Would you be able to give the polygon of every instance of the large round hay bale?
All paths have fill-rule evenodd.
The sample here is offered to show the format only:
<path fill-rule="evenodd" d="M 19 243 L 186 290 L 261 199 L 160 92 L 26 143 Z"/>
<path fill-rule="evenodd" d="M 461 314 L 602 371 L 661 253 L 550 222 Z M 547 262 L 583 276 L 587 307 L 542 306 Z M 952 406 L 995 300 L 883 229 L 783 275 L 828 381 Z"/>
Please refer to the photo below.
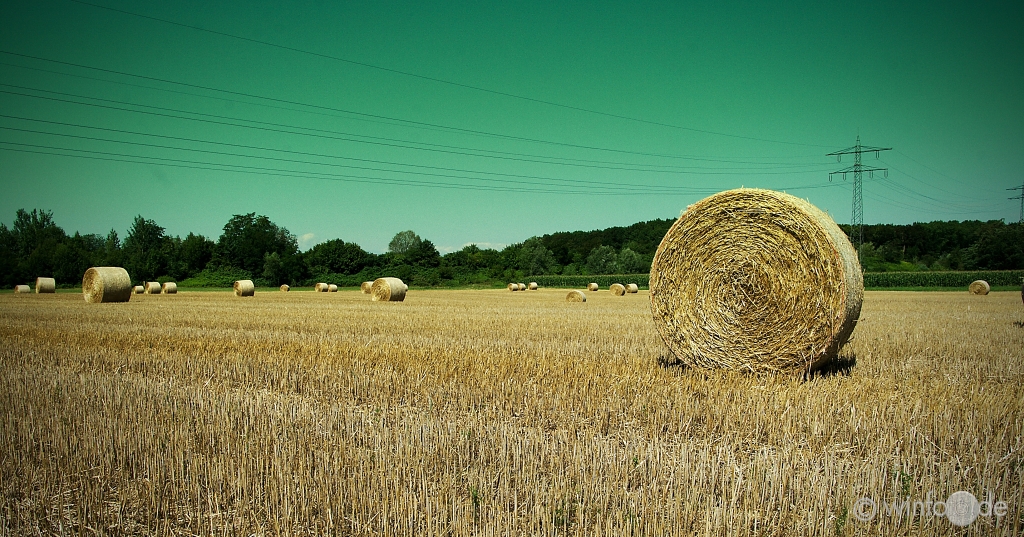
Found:
<path fill-rule="evenodd" d="M 83 295 L 86 302 L 95 303 L 128 302 L 132 294 L 133 288 L 128 272 L 123 267 L 92 267 L 85 272 L 82 283 Z"/>
<path fill-rule="evenodd" d="M 160 294 L 161 290 L 161 285 L 159 282 L 151 281 L 149 282 L 144 282 L 145 294 Z"/>
<path fill-rule="evenodd" d="M 587 299 L 585 294 L 581 291 L 577 290 L 572 290 L 567 294 L 566 299 L 567 302 L 586 302 Z"/>
<path fill-rule="evenodd" d="M 282 284 L 279 288 L 281 292 L 289 292 L 290 290 L 290 286 L 286 284 Z"/>
<path fill-rule="evenodd" d="M 623 285 L 618 283 L 614 283 L 608 288 L 614 296 L 624 296 L 626 293 L 626 287 Z"/>
<path fill-rule="evenodd" d="M 974 295 L 987 295 L 990 291 L 990 286 L 987 281 L 981 280 L 977 280 L 972 282 L 969 286 L 969 292 Z"/>
<path fill-rule="evenodd" d="M 371 292 L 372 287 L 373 283 L 372 281 L 365 281 L 367 282 L 362 282 L 360 288 L 362 293 L 365 294 L 370 294 Z"/>
<path fill-rule="evenodd" d="M 527 287 L 525 283 L 518 283 L 518 287 L 520 291 L 528 290 L 527 289 Z"/>
<path fill-rule="evenodd" d="M 509 283 L 507 286 L 508 290 L 514 292 L 519 290 L 518 284 L 516 283 Z"/>
<path fill-rule="evenodd" d="M 328 292 L 337 292 L 338 290 L 338 286 L 335 284 L 329 284 L 328 287 Z"/>
<path fill-rule="evenodd" d="M 19 285 L 15 285 L 13 289 L 15 294 L 28 294 L 32 292 L 30 286 L 23 284 Z"/>
<path fill-rule="evenodd" d="M 145 287 L 142 285 L 138 285 L 133 287 L 133 294 L 143 294 L 145 291 Z"/>
<path fill-rule="evenodd" d="M 55 279 L 47 277 L 37 277 L 35 285 L 35 293 L 40 294 L 55 293 Z"/>
<path fill-rule="evenodd" d="M 600 286 L 596 283 L 591 282 L 587 286 L 587 290 L 590 291 L 598 291 Z"/>
<path fill-rule="evenodd" d="M 233 289 L 235 296 L 244 297 L 252 297 L 255 293 L 255 287 L 252 280 L 238 280 L 233 283 Z"/>
<path fill-rule="evenodd" d="M 633 294 L 638 293 L 638 285 L 636 284 L 630 283 L 625 286 L 627 294 L 628 293 Z"/>
<path fill-rule="evenodd" d="M 161 291 L 162 294 L 177 294 L 177 289 L 176 282 L 166 282 L 162 284 Z"/>
<path fill-rule="evenodd" d="M 327 292 L 328 290 L 328 283 L 319 282 L 315 284 L 314 290 L 317 292 Z"/>
<path fill-rule="evenodd" d="M 372 285 L 371 290 L 371 299 L 374 301 L 404 301 L 408 287 L 400 278 L 384 277 L 375 280 Z"/>
<path fill-rule="evenodd" d="M 538 290 L 538 286 L 537 282 L 529 282 L 528 286 L 528 290 Z"/>
<path fill-rule="evenodd" d="M 655 324 L 667 346 L 678 359 L 691 366 L 757 371 L 812 369 L 834 358 L 849 338 L 858 319 L 863 298 L 863 278 L 856 253 L 845 234 L 825 213 L 803 200 L 783 193 L 757 189 L 738 189 L 715 194 L 689 207 L 663 237 L 653 261 L 650 276 L 651 306 Z"/>

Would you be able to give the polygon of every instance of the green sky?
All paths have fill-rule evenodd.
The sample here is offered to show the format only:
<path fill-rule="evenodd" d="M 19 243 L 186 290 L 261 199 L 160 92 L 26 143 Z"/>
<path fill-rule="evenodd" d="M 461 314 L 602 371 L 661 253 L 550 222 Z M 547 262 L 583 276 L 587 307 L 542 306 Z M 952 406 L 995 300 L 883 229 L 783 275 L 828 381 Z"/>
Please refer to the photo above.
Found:
<path fill-rule="evenodd" d="M 851 183 L 827 174 L 848 165 L 824 154 L 853 145 L 858 133 L 865 145 L 893 147 L 893 152 L 865 155 L 864 164 L 890 169 L 864 181 L 866 223 L 1018 218 L 1019 208 L 1008 189 L 1024 182 L 1018 162 L 1024 140 L 1024 11 L 1019 1 L 979 5 L 803 2 L 765 8 L 762 3 L 498 2 L 326 2 L 311 8 L 307 3 L 88 0 L 104 6 L 337 58 L 315 56 L 64 0 L 3 3 L 0 33 L 0 219 L 10 225 L 18 208 L 46 208 L 68 232 L 124 234 L 135 214 L 154 220 L 175 235 L 198 232 L 215 238 L 232 213 L 263 213 L 298 236 L 302 247 L 338 237 L 381 253 L 394 233 L 411 228 L 446 252 L 470 243 L 499 246 L 554 231 L 600 228 L 671 216 L 707 194 L 743 185 L 782 189 L 809 199 L 844 224 L 850 219 Z"/>

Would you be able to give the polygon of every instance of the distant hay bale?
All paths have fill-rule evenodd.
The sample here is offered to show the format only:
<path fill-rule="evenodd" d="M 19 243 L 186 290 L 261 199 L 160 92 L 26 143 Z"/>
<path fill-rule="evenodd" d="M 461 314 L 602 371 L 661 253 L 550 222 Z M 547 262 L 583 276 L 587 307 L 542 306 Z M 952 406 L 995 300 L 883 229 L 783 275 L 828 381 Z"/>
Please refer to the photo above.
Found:
<path fill-rule="evenodd" d="M 371 299 L 374 301 L 404 301 L 408 287 L 400 278 L 384 277 L 375 280 L 371 287 Z"/>
<path fill-rule="evenodd" d="M 590 291 L 598 291 L 600 286 L 596 283 L 589 283 L 587 286 L 587 290 Z"/>
<path fill-rule="evenodd" d="M 514 292 L 519 290 L 518 284 L 516 283 L 509 283 L 507 286 L 508 290 Z"/>
<path fill-rule="evenodd" d="M 123 267 L 91 267 L 84 273 L 82 285 L 84 300 L 89 303 L 105 303 L 128 302 L 133 292 L 133 287 L 128 273 Z"/>
<path fill-rule="evenodd" d="M 538 286 L 537 282 L 530 282 L 528 285 L 528 290 L 538 290 Z"/>
<path fill-rule="evenodd" d="M 520 291 L 528 290 L 527 289 L 527 287 L 525 283 L 518 283 L 518 287 Z"/>
<path fill-rule="evenodd" d="M 666 233 L 654 257 L 650 275 L 651 306 L 655 324 L 666 345 L 678 359 L 689 366 L 755 371 L 810 370 L 832 360 L 849 338 L 858 319 L 863 298 L 863 279 L 857 255 L 846 236 L 828 215 L 804 200 L 783 193 L 757 189 L 736 189 L 715 194 L 690 206 Z"/>
<path fill-rule="evenodd" d="M 638 293 L 638 288 L 637 284 L 632 284 L 632 283 L 626 285 L 626 292 L 632 294 Z"/>
<path fill-rule="evenodd" d="M 133 287 L 133 294 L 143 294 L 145 291 L 145 287 L 142 285 L 138 285 Z"/>
<path fill-rule="evenodd" d="M 327 292 L 328 290 L 328 283 L 319 282 L 315 284 L 314 290 L 317 292 Z"/>
<path fill-rule="evenodd" d="M 987 295 L 990 291 L 990 286 L 988 282 L 983 280 L 977 280 L 972 282 L 969 286 L 969 290 L 971 294 L 976 295 Z"/>
<path fill-rule="evenodd" d="M 32 292 L 30 286 L 23 284 L 19 285 L 14 285 L 14 294 L 28 294 Z"/>
<path fill-rule="evenodd" d="M 35 293 L 40 294 L 55 293 L 55 279 L 47 277 L 37 277 L 35 285 Z"/>
<path fill-rule="evenodd" d="M 624 296 L 626 293 L 626 287 L 618 283 L 614 283 L 608 288 L 614 296 Z"/>
<path fill-rule="evenodd" d="M 244 297 L 253 297 L 256 289 L 252 280 L 238 280 L 233 283 L 233 288 L 235 296 Z"/>
<path fill-rule="evenodd" d="M 567 294 L 566 299 L 567 302 L 586 302 L 587 299 L 585 294 L 581 291 L 577 290 L 572 290 Z"/>
<path fill-rule="evenodd" d="M 161 294 L 177 294 L 177 289 L 176 282 L 165 282 L 161 288 Z"/>
<path fill-rule="evenodd" d="M 335 284 L 329 284 L 328 287 L 328 292 L 337 292 L 338 290 L 338 286 Z"/>
<path fill-rule="evenodd" d="M 289 292 L 290 290 L 290 286 L 286 284 L 282 284 L 279 288 L 281 292 Z"/>
<path fill-rule="evenodd" d="M 161 284 L 158 282 L 144 282 L 145 294 L 160 294 L 161 290 Z"/>
<path fill-rule="evenodd" d="M 371 292 L 372 287 L 373 283 L 372 281 L 366 281 L 361 283 L 360 289 L 363 294 L 370 294 Z"/>

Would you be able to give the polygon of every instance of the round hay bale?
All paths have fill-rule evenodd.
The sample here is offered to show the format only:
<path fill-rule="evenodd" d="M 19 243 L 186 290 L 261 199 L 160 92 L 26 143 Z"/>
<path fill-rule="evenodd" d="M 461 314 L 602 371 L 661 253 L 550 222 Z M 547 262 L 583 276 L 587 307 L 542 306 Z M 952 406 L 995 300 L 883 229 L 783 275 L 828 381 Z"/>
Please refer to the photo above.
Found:
<path fill-rule="evenodd" d="M 623 284 L 615 283 L 608 288 L 614 296 L 624 296 L 626 293 L 626 288 Z"/>
<path fill-rule="evenodd" d="M 632 284 L 632 283 L 626 285 L 626 292 L 632 294 L 638 293 L 638 288 L 637 284 Z"/>
<path fill-rule="evenodd" d="M 255 293 L 255 287 L 252 280 L 238 280 L 233 283 L 233 289 L 235 296 L 244 297 L 252 297 Z"/>
<path fill-rule="evenodd" d="M 371 292 L 372 287 L 373 283 L 372 281 L 365 281 L 367 282 L 362 282 L 360 288 L 362 293 L 365 294 L 370 294 Z"/>
<path fill-rule="evenodd" d="M 165 282 L 162 286 L 161 290 L 161 294 L 177 294 L 177 289 L 176 282 Z"/>
<path fill-rule="evenodd" d="M 290 290 L 290 286 L 286 284 L 282 284 L 279 288 L 281 292 L 289 292 Z"/>
<path fill-rule="evenodd" d="M 315 284 L 314 290 L 317 292 L 327 292 L 328 290 L 328 284 L 321 282 L 319 282 Z"/>
<path fill-rule="evenodd" d="M 507 286 L 508 290 L 514 292 L 519 290 L 518 284 L 516 283 L 509 283 Z"/>
<path fill-rule="evenodd" d="M 977 280 L 972 282 L 969 286 L 969 290 L 971 294 L 976 295 L 987 295 L 990 291 L 990 286 L 987 281 L 981 280 Z"/>
<path fill-rule="evenodd" d="M 329 284 L 328 287 L 328 292 L 337 292 L 338 290 L 338 286 L 335 284 Z"/>
<path fill-rule="evenodd" d="M 82 285 L 84 300 L 89 303 L 101 303 L 128 302 L 133 292 L 133 287 L 128 273 L 123 267 L 91 267 L 84 273 Z"/>
<path fill-rule="evenodd" d="M 47 277 L 37 277 L 35 285 L 35 293 L 40 294 L 55 293 L 55 279 Z"/>
<path fill-rule="evenodd" d="M 133 294 L 143 294 L 145 291 L 145 287 L 142 285 L 138 285 L 133 287 Z"/>
<path fill-rule="evenodd" d="M 567 294 L 566 299 L 567 302 L 586 302 L 587 299 L 585 294 L 581 291 L 577 290 L 572 290 Z"/>
<path fill-rule="evenodd" d="M 15 294 L 28 294 L 32 292 L 30 286 L 23 284 L 19 285 L 15 285 L 13 289 Z"/>
<path fill-rule="evenodd" d="M 525 283 L 518 283 L 518 287 L 520 291 L 523 291 L 527 289 L 527 287 Z"/>
<path fill-rule="evenodd" d="M 600 286 L 596 283 L 589 283 L 587 286 L 587 290 L 590 291 L 598 291 Z"/>
<path fill-rule="evenodd" d="M 528 290 L 538 290 L 538 286 L 537 282 L 530 282 L 528 285 Z"/>
<path fill-rule="evenodd" d="M 161 290 L 161 284 L 158 282 L 144 282 L 145 294 L 160 294 Z"/>
<path fill-rule="evenodd" d="M 755 371 L 810 370 L 834 358 L 849 338 L 858 319 L 863 298 L 863 278 L 857 255 L 845 234 L 825 213 L 803 200 L 783 193 L 757 189 L 736 189 L 715 194 L 689 207 L 665 234 L 654 258 L 650 275 L 651 306 L 655 324 L 666 345 L 679 360 L 691 366 Z"/>
<path fill-rule="evenodd" d="M 371 290 L 371 299 L 374 301 L 404 301 L 408 287 L 400 278 L 384 277 L 375 280 L 372 285 Z"/>

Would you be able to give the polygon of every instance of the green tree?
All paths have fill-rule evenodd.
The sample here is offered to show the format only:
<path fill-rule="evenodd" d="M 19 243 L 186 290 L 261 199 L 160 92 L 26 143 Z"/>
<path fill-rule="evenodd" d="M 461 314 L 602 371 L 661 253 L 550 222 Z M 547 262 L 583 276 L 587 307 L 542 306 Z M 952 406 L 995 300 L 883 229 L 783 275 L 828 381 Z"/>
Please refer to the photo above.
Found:
<path fill-rule="evenodd" d="M 613 274 L 617 272 L 616 262 L 617 256 L 613 247 L 603 245 L 593 249 L 587 257 L 586 264 L 586 268 L 589 274 Z"/>
<path fill-rule="evenodd" d="M 406 230 L 396 234 L 390 242 L 388 248 L 389 252 L 400 255 L 421 248 L 422 244 L 422 239 L 416 233 L 411 230 Z"/>
<path fill-rule="evenodd" d="M 124 257 L 124 266 L 134 281 L 156 280 L 160 276 L 167 276 L 168 260 L 165 243 L 167 238 L 164 233 L 164 228 L 157 225 L 155 221 L 146 219 L 139 215 L 134 219 L 126 237 L 122 250 Z"/>
<path fill-rule="evenodd" d="M 521 270 L 528 275 L 539 275 L 554 273 L 558 267 L 557 262 L 552 251 L 545 247 L 543 243 L 539 237 L 532 237 L 525 241 L 519 249 L 516 261 L 517 268 Z"/>
<path fill-rule="evenodd" d="M 260 274 L 264 267 L 266 253 L 277 253 L 284 263 L 286 258 L 294 256 L 298 253 L 297 239 L 287 229 L 276 225 L 266 216 L 257 216 L 254 212 L 243 215 L 234 215 L 225 225 L 217 245 L 218 252 L 222 260 L 230 266 L 248 271 L 252 274 Z"/>
<path fill-rule="evenodd" d="M 619 253 L 616 259 L 616 264 L 619 272 L 623 274 L 633 274 L 645 272 L 649 272 L 650 268 L 650 264 L 645 261 L 638 253 L 629 248 L 623 248 Z"/>
<path fill-rule="evenodd" d="M 376 261 L 376 256 L 363 250 L 358 244 L 345 242 L 339 238 L 315 245 L 306 253 L 304 259 L 310 273 L 314 275 L 320 275 L 333 273 L 350 275 L 357 274 L 365 268 L 374 265 Z"/>

